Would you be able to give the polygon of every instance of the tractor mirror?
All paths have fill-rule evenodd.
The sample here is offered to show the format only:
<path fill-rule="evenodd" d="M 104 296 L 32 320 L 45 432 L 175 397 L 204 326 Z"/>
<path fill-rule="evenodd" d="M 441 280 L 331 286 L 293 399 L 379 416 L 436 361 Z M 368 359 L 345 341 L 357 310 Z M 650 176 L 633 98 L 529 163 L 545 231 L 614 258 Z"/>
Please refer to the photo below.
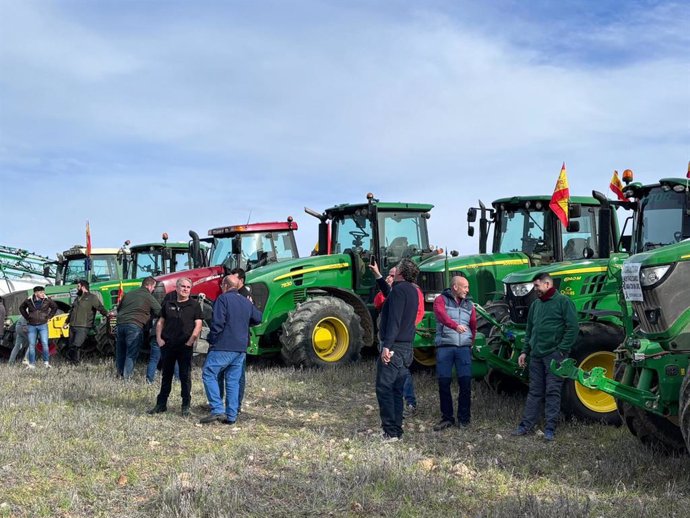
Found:
<path fill-rule="evenodd" d="M 473 226 L 469 225 L 468 228 L 468 236 L 473 237 L 475 232 L 475 230 Z"/>
<path fill-rule="evenodd" d="M 594 255 L 594 251 L 593 249 L 589 247 L 585 247 L 583 250 L 583 258 L 588 259 L 592 258 Z"/>
<path fill-rule="evenodd" d="M 567 232 L 570 233 L 579 232 L 580 230 L 580 222 L 578 221 L 569 221 L 567 228 Z"/>
<path fill-rule="evenodd" d="M 469 208 L 467 214 L 467 219 L 468 223 L 471 223 L 476 221 L 477 216 L 477 212 L 476 208 Z"/>
<path fill-rule="evenodd" d="M 571 204 L 573 205 L 569 205 L 569 208 L 568 213 L 569 219 L 579 218 L 581 215 L 581 205 L 579 204 Z"/>

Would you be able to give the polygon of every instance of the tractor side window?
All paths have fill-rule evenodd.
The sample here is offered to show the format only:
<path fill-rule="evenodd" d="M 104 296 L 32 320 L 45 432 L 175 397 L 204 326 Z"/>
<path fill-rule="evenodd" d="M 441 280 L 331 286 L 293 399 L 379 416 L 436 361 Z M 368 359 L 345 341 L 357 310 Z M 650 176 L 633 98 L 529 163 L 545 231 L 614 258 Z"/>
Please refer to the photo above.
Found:
<path fill-rule="evenodd" d="M 564 228 L 562 233 L 563 253 L 563 260 L 577 260 L 585 258 L 599 258 L 597 232 L 597 222 L 599 207 L 585 207 L 580 218 L 571 218 L 570 221 L 576 221 L 580 223 L 580 230 L 577 232 L 567 232 Z"/>
<path fill-rule="evenodd" d="M 660 188 L 651 191 L 648 197 L 643 201 L 642 212 L 642 227 L 637 250 L 641 252 L 651 250 L 658 247 L 676 243 L 684 239 L 683 230 L 683 221 L 686 217 L 686 226 L 689 223 L 685 205 L 685 193 L 681 192 L 667 191 Z"/>
<path fill-rule="evenodd" d="M 357 255 L 361 257 L 372 252 L 372 234 L 371 223 L 368 218 L 351 215 L 346 215 L 337 221 L 336 232 L 333 245 L 335 253 L 344 253 L 349 249 Z"/>
<path fill-rule="evenodd" d="M 114 280 L 118 280 L 119 278 L 116 256 L 114 255 L 109 255 L 105 256 L 99 256 L 92 259 L 92 268 L 91 277 L 93 282 L 100 282 Z"/>
<path fill-rule="evenodd" d="M 173 255 L 172 263 L 170 266 L 169 271 L 173 272 L 187 270 L 192 268 L 191 259 L 188 252 L 178 252 Z"/>
<path fill-rule="evenodd" d="M 134 276 L 135 279 L 151 276 L 156 276 L 162 274 L 162 268 L 160 251 L 156 250 L 153 250 L 148 252 L 140 252 L 136 253 Z"/>
<path fill-rule="evenodd" d="M 272 234 L 272 240 L 274 244 L 276 260 L 280 261 L 283 260 L 288 260 L 297 257 L 297 254 L 293 246 L 293 241 L 289 232 L 276 232 Z"/>

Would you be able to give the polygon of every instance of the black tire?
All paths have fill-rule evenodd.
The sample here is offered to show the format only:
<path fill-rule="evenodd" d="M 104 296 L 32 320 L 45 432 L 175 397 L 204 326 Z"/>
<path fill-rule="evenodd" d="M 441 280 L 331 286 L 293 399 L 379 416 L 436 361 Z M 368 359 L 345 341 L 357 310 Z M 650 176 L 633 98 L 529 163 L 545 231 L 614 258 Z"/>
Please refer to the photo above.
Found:
<path fill-rule="evenodd" d="M 115 355 L 115 336 L 110 332 L 108 319 L 103 319 L 98 326 L 96 330 L 95 339 L 96 349 L 101 356 L 107 357 Z"/>
<path fill-rule="evenodd" d="M 581 324 L 578 339 L 569 356 L 576 360 L 576 365 L 588 371 L 597 366 L 606 367 L 608 376 L 613 378 L 614 372 L 615 356 L 613 352 L 624 339 L 624 331 L 616 326 L 603 324 Z M 612 397 L 600 391 L 585 388 L 575 380 L 564 380 L 562 400 L 562 410 L 567 417 L 573 417 L 587 421 L 600 422 L 608 425 L 621 426 L 621 421 L 616 400 Z"/>
<path fill-rule="evenodd" d="M 342 300 L 331 296 L 324 296 L 307 300 L 288 314 L 288 318 L 283 324 L 281 338 L 282 348 L 281 353 L 286 364 L 304 367 L 321 366 L 321 367 L 338 365 L 358 360 L 363 343 L 362 338 L 363 332 L 359 316 L 355 313 L 354 308 Z"/>
<path fill-rule="evenodd" d="M 690 453 L 690 370 L 687 371 L 682 384 L 679 395 L 679 420 L 681 432 L 684 438 L 687 452 Z"/>
<path fill-rule="evenodd" d="M 509 306 L 503 299 L 486 303 L 483 307 L 492 317 L 500 323 L 505 323 L 510 319 Z M 477 331 L 485 335 L 487 338 L 496 332 L 495 327 L 479 314 L 477 314 Z"/>

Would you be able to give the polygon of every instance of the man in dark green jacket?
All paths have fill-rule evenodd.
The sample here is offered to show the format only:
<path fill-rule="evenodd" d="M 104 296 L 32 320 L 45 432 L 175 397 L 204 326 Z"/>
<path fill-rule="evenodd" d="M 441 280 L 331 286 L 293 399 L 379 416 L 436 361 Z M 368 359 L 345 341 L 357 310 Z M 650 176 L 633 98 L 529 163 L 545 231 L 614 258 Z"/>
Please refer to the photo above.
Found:
<path fill-rule="evenodd" d="M 517 429 L 512 432 L 515 437 L 530 434 L 541 415 L 542 400 L 544 400 L 545 425 L 544 438 L 548 441 L 554 440 L 557 422 L 560 414 L 561 398 L 561 391 L 563 379 L 551 373 L 549 369 L 550 362 L 554 359 L 560 362 L 567 357 L 578 336 L 578 325 L 575 307 L 571 300 L 557 291 L 553 285 L 553 279 L 546 273 L 542 273 L 533 278 L 534 288 L 540 297 L 530 305 L 523 351 L 518 360 L 519 366 L 524 368 L 529 355 L 529 391 L 522 419 Z"/>
<path fill-rule="evenodd" d="M 94 324 L 94 319 L 96 312 L 104 316 L 108 315 L 99 296 L 90 292 L 90 283 L 84 279 L 77 282 L 77 297 L 73 303 L 64 326 L 65 328 L 69 326 L 70 330 L 67 358 L 72 364 L 80 364 L 80 350 L 88 335 L 89 330 L 93 328 Z"/>

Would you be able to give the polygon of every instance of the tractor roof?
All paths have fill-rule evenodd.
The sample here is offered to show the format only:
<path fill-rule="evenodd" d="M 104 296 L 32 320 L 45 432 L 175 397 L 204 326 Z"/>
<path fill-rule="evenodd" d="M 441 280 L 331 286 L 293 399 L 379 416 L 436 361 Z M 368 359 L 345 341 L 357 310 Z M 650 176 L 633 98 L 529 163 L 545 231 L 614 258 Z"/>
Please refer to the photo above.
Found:
<path fill-rule="evenodd" d="M 67 259 L 77 258 L 86 256 L 86 248 L 79 245 L 76 245 L 71 248 L 63 252 L 62 255 Z M 98 255 L 106 255 L 117 254 L 120 250 L 117 248 L 91 248 L 91 256 Z"/>
<path fill-rule="evenodd" d="M 378 210 L 393 211 L 428 212 L 435 206 L 431 204 L 397 202 L 376 202 L 375 204 Z M 326 210 L 326 213 L 341 212 L 352 212 L 358 209 L 365 209 L 369 207 L 369 203 L 361 203 L 359 204 L 343 204 L 337 205 Z"/>
<path fill-rule="evenodd" d="M 297 230 L 299 225 L 289 217 L 287 221 L 274 222 L 254 223 L 242 225 L 236 225 L 213 228 L 208 231 L 208 236 L 221 237 L 230 237 L 239 234 L 245 234 L 259 232 L 267 232 Z"/>
<path fill-rule="evenodd" d="M 189 243 L 180 241 L 178 242 L 159 242 L 139 244 L 134 245 L 130 246 L 130 251 L 141 251 L 147 249 L 159 249 L 163 248 L 187 250 L 189 247 Z"/>
<path fill-rule="evenodd" d="M 529 201 L 532 202 L 541 202 L 548 206 L 548 203 L 551 201 L 552 195 L 535 195 L 533 196 L 516 196 L 503 198 L 495 200 L 492 205 L 496 206 L 500 204 L 509 205 L 523 206 L 525 202 Z M 573 203 L 585 205 L 599 206 L 600 205 L 599 201 L 592 197 L 586 196 L 570 196 L 570 202 Z"/>

